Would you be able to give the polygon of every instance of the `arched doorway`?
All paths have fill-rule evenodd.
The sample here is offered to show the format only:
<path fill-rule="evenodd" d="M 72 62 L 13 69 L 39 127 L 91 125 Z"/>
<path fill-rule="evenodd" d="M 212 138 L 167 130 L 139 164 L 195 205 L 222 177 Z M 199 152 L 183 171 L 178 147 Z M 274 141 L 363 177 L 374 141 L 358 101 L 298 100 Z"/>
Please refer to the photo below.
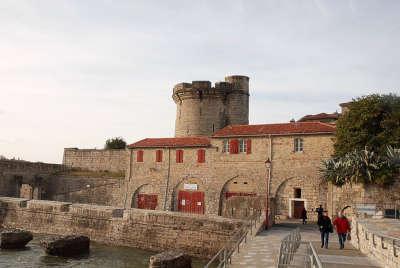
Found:
<path fill-rule="evenodd" d="M 291 177 L 282 180 L 275 193 L 276 215 L 281 218 L 301 218 L 301 212 L 304 208 L 308 211 L 307 216 L 310 220 L 315 220 L 317 216 L 315 212 L 315 208 L 322 204 L 324 205 L 325 199 L 323 192 L 325 191 L 325 185 L 321 183 L 321 179 L 317 177 Z"/>
<path fill-rule="evenodd" d="M 227 216 L 232 214 L 232 211 L 227 212 L 227 204 L 229 199 L 236 196 L 245 197 L 255 197 L 257 194 L 257 189 L 254 180 L 244 177 L 240 177 L 238 176 L 228 180 L 224 185 L 221 191 L 220 200 L 220 209 L 219 214 L 223 216 Z M 247 198 L 242 198 L 241 202 L 245 201 Z M 232 209 L 239 209 L 236 204 L 236 208 L 229 208 Z M 234 204 L 231 205 L 235 206 Z"/>
<path fill-rule="evenodd" d="M 197 178 L 186 178 L 181 181 L 174 189 L 174 210 L 181 212 L 187 213 L 198 214 L 204 214 L 205 210 L 205 205 L 204 198 L 205 200 L 205 195 L 203 187 L 203 184 L 201 180 Z"/>
<path fill-rule="evenodd" d="M 153 188 L 150 184 L 146 184 L 141 186 L 135 191 L 135 192 L 132 197 L 132 201 L 131 206 L 132 208 L 145 209 L 154 210 L 157 208 L 158 202 L 158 196 L 155 192 Z"/>

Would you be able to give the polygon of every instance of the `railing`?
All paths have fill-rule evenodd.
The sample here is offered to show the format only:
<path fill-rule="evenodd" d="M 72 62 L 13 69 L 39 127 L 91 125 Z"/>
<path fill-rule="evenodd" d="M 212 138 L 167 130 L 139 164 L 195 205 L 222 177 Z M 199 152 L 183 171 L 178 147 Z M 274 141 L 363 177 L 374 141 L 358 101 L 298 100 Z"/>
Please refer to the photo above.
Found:
<path fill-rule="evenodd" d="M 301 237 L 299 228 L 296 228 L 296 229 L 292 231 L 286 236 L 282 239 L 280 248 L 279 252 L 278 263 L 278 268 L 282 267 L 286 267 L 290 264 L 293 259 L 295 253 L 299 247 L 301 242 Z"/>
<path fill-rule="evenodd" d="M 297 228 L 288 235 L 282 239 L 278 259 L 278 268 L 296 267 L 317 268 L 321 268 L 323 267 L 319 257 L 317 254 L 315 249 L 311 242 L 301 241 L 301 236 L 299 228 Z M 301 244 L 307 246 L 304 254 L 297 252 Z M 296 256 L 302 258 L 299 259 L 300 263 L 292 263 Z"/>
<path fill-rule="evenodd" d="M 247 243 L 247 236 L 253 234 L 253 230 L 261 220 L 261 215 L 262 215 L 261 211 L 256 211 L 252 216 L 247 219 L 247 224 L 234 233 L 234 234 L 228 241 L 223 248 L 218 251 L 203 268 L 216 267 L 226 267 L 231 263 L 232 255 L 235 251 L 240 252 L 240 246 L 242 242 Z M 254 230 L 255 233 L 258 230 Z"/>
<path fill-rule="evenodd" d="M 308 247 L 307 251 L 308 255 L 308 261 L 306 258 L 305 265 L 306 263 L 305 267 L 310 268 L 323 268 L 322 263 L 318 255 L 317 254 L 315 249 L 311 242 L 308 242 Z"/>

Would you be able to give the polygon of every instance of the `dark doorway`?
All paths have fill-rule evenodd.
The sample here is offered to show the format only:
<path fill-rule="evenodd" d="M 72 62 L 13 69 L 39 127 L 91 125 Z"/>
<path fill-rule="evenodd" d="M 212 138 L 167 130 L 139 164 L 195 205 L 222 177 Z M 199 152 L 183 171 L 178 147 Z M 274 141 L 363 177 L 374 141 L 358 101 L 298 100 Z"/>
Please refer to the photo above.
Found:
<path fill-rule="evenodd" d="M 301 218 L 301 214 L 304 207 L 304 201 L 293 201 L 293 218 L 299 219 Z"/>

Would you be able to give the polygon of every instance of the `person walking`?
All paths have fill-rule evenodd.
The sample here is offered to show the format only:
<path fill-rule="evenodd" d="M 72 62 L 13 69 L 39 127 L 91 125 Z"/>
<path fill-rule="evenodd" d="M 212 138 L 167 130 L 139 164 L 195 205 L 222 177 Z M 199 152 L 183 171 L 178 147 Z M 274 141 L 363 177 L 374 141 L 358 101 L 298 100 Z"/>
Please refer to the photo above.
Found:
<path fill-rule="evenodd" d="M 329 236 L 330 235 L 328 234 L 333 232 L 333 228 L 331 220 L 328 215 L 327 212 L 328 211 L 324 211 L 322 215 L 318 220 L 318 224 L 321 235 L 321 248 L 326 247 L 324 248 L 328 249 Z"/>
<path fill-rule="evenodd" d="M 301 214 L 302 224 L 306 224 L 307 216 L 307 210 L 303 207 Z"/>
<path fill-rule="evenodd" d="M 350 232 L 350 224 L 347 218 L 340 212 L 339 211 L 338 216 L 333 222 L 334 227 L 335 226 L 336 231 L 338 235 L 339 245 L 340 243 L 340 249 L 344 249 L 344 245 L 346 240 L 347 233 Z"/>
<path fill-rule="evenodd" d="M 316 211 L 318 216 L 318 220 L 322 217 L 324 209 L 323 208 L 321 204 L 320 204 L 318 208 L 315 209 L 315 211 Z"/>

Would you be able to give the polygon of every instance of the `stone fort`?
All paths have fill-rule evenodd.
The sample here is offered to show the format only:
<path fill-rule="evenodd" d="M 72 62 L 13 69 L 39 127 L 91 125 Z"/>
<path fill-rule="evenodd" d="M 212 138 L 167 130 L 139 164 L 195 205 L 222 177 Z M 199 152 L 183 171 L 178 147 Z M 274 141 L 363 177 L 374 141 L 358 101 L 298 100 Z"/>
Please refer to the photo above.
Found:
<path fill-rule="evenodd" d="M 62 165 L 42 164 L 13 161 L 0 161 L 0 194 L 29 199 L 44 199 L 75 203 L 82 203 L 111 206 L 127 209 L 138 209 L 180 212 L 184 213 L 239 218 L 247 217 L 252 209 L 263 210 L 268 203 L 270 220 L 277 218 L 299 218 L 303 207 L 310 211 L 309 218 L 316 219 L 316 214 L 310 212 L 321 204 L 332 214 L 343 206 L 356 202 L 364 203 L 381 201 L 386 202 L 398 198 L 387 192 L 382 200 L 382 189 L 359 186 L 338 188 L 326 182 L 319 174 L 321 161 L 332 156 L 336 128 L 335 123 L 341 113 L 308 115 L 296 121 L 270 124 L 249 124 L 250 79 L 246 76 L 234 75 L 225 77 L 223 82 L 197 81 L 176 84 L 172 91 L 172 98 L 176 105 L 175 137 L 148 138 L 131 143 L 126 149 L 108 150 L 65 148 Z M 343 103 L 341 112 L 346 113 L 348 104 Z"/>

